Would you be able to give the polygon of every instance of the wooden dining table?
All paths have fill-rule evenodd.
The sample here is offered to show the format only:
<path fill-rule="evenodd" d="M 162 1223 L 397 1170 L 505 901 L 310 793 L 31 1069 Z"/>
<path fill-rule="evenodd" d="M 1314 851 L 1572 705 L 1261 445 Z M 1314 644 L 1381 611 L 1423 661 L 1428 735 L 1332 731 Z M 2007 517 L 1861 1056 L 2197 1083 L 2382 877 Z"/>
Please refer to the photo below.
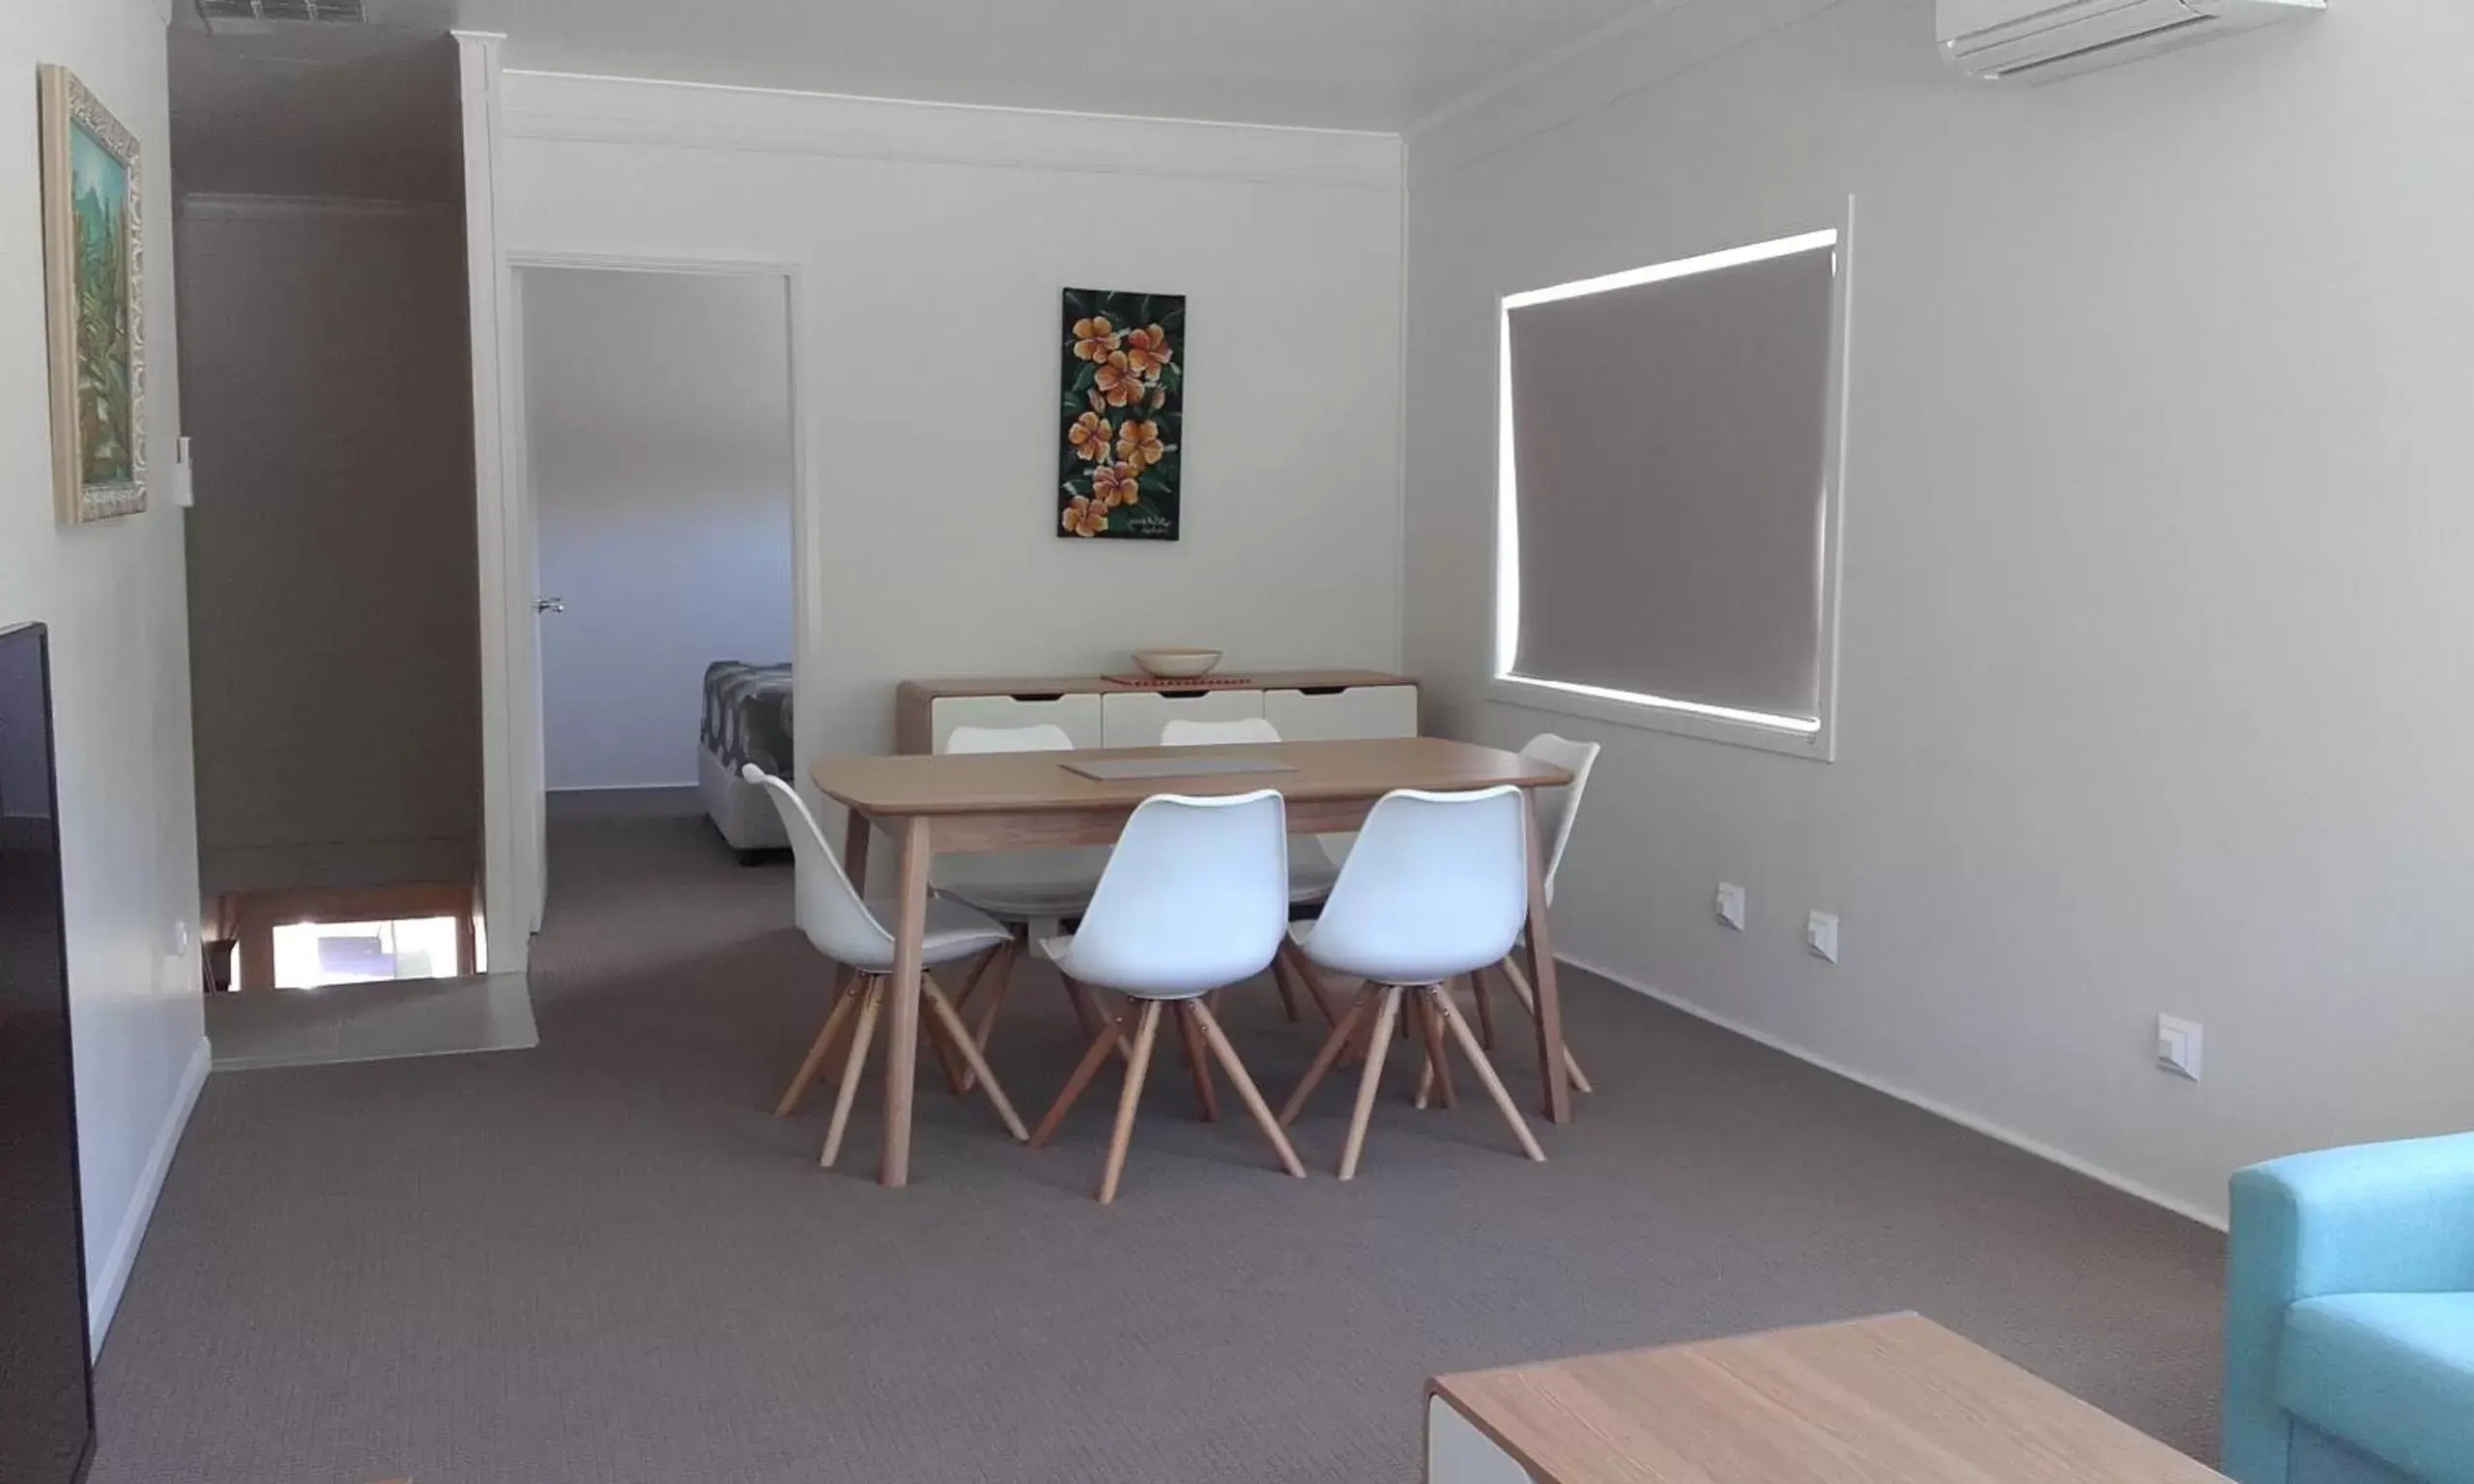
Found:
<path fill-rule="evenodd" d="M 832 756 L 815 762 L 810 773 L 817 789 L 849 810 L 844 847 L 845 871 L 865 890 L 871 838 L 877 828 L 894 838 L 900 852 L 895 964 L 889 991 L 881 1185 L 907 1184 L 920 1009 L 921 953 L 933 855 L 1113 842 L 1135 808 L 1152 794 L 1224 795 L 1274 787 L 1283 795 L 1293 836 L 1357 830 L 1377 799 L 1397 788 L 1462 792 L 1509 785 L 1523 788 L 1536 840 L 1533 789 L 1568 785 L 1568 772 L 1513 753 L 1443 738 L 1412 737 L 1185 748 L 1089 749 L 1067 752 Z M 1562 1124 L 1571 1117 L 1571 1097 L 1539 850 L 1532 848 L 1528 862 L 1527 968 L 1537 998 L 1536 1030 L 1547 1119 Z M 1094 779 L 1073 767 L 1101 759 L 1243 759 L 1277 765 L 1278 770 Z"/>

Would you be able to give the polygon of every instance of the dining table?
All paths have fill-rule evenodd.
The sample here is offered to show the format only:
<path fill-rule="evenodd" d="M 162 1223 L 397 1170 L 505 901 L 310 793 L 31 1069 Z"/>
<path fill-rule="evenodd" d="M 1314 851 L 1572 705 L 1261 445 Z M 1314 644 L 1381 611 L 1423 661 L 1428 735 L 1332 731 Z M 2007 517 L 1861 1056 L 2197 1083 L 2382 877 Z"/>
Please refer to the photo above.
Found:
<path fill-rule="evenodd" d="M 826 756 L 811 765 L 814 787 L 848 811 L 843 856 L 846 873 L 865 893 L 872 838 L 881 829 L 899 849 L 894 930 L 897 949 L 887 1006 L 888 1027 L 880 1184 L 899 1187 L 908 1182 L 922 981 L 921 951 L 934 855 L 1112 843 L 1135 808 L 1154 794 L 1228 795 L 1274 787 L 1283 796 L 1288 829 L 1297 837 L 1357 830 L 1378 799 L 1396 789 L 1460 792 L 1509 785 L 1520 788 L 1536 842 L 1535 789 L 1569 785 L 1566 770 L 1514 753 L 1448 738 L 1419 736 L 1196 747 L 1092 749 L 1058 752 Z M 1539 848 L 1527 851 L 1528 924 L 1522 948 L 1536 998 L 1535 1025 L 1546 1118 L 1568 1123 L 1573 1107 Z M 1144 776 L 1092 777 L 1077 768 L 1138 760 L 1152 765 L 1125 769 Z"/>

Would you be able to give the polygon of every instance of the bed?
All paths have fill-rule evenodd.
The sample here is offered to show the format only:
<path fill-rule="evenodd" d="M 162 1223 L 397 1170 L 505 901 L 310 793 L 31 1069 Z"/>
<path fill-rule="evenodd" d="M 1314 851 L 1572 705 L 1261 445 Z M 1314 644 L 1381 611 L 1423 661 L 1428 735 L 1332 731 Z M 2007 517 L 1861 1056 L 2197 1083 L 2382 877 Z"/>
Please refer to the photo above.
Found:
<path fill-rule="evenodd" d="M 784 779 L 792 776 L 792 671 L 789 664 L 761 665 L 738 661 L 715 661 L 705 671 L 699 758 L 700 794 L 705 810 L 720 835 L 751 864 L 764 852 L 788 848 L 790 839 L 766 791 L 740 777 L 740 768 L 748 762 Z"/>

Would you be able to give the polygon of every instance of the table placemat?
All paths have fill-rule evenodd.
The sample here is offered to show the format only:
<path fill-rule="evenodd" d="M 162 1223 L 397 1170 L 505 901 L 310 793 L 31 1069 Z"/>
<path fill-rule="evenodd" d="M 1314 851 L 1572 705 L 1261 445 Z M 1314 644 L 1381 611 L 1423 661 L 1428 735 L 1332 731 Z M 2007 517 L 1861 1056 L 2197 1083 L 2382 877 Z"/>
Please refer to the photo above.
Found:
<path fill-rule="evenodd" d="M 1262 758 L 1205 756 L 1189 758 L 1157 757 L 1096 759 L 1060 764 L 1067 770 L 1101 782 L 1248 774 L 1296 772 L 1292 764 Z"/>
<path fill-rule="evenodd" d="M 1111 684 L 1149 690 L 1197 690 L 1252 688 L 1256 682 L 1250 676 L 1226 674 L 1212 674 L 1189 677 L 1166 677 L 1144 674 L 1111 674 L 1101 677 Z"/>

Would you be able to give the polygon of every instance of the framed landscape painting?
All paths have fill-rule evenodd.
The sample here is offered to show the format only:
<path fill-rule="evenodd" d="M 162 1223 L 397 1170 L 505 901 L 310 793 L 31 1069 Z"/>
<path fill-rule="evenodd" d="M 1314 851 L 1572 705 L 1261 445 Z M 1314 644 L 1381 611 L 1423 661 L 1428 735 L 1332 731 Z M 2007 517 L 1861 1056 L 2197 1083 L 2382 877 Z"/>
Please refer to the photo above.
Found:
<path fill-rule="evenodd" d="M 45 65 L 39 71 L 40 129 L 50 402 L 55 491 L 62 520 L 81 523 L 132 514 L 145 509 L 142 187 L 137 141 L 65 67 Z"/>
<path fill-rule="evenodd" d="M 1061 539 L 1177 540 L 1182 490 L 1182 387 L 1185 375 L 1186 297 L 1182 296 L 1067 289 L 1063 294 L 1060 483 L 1057 511 Z"/>

